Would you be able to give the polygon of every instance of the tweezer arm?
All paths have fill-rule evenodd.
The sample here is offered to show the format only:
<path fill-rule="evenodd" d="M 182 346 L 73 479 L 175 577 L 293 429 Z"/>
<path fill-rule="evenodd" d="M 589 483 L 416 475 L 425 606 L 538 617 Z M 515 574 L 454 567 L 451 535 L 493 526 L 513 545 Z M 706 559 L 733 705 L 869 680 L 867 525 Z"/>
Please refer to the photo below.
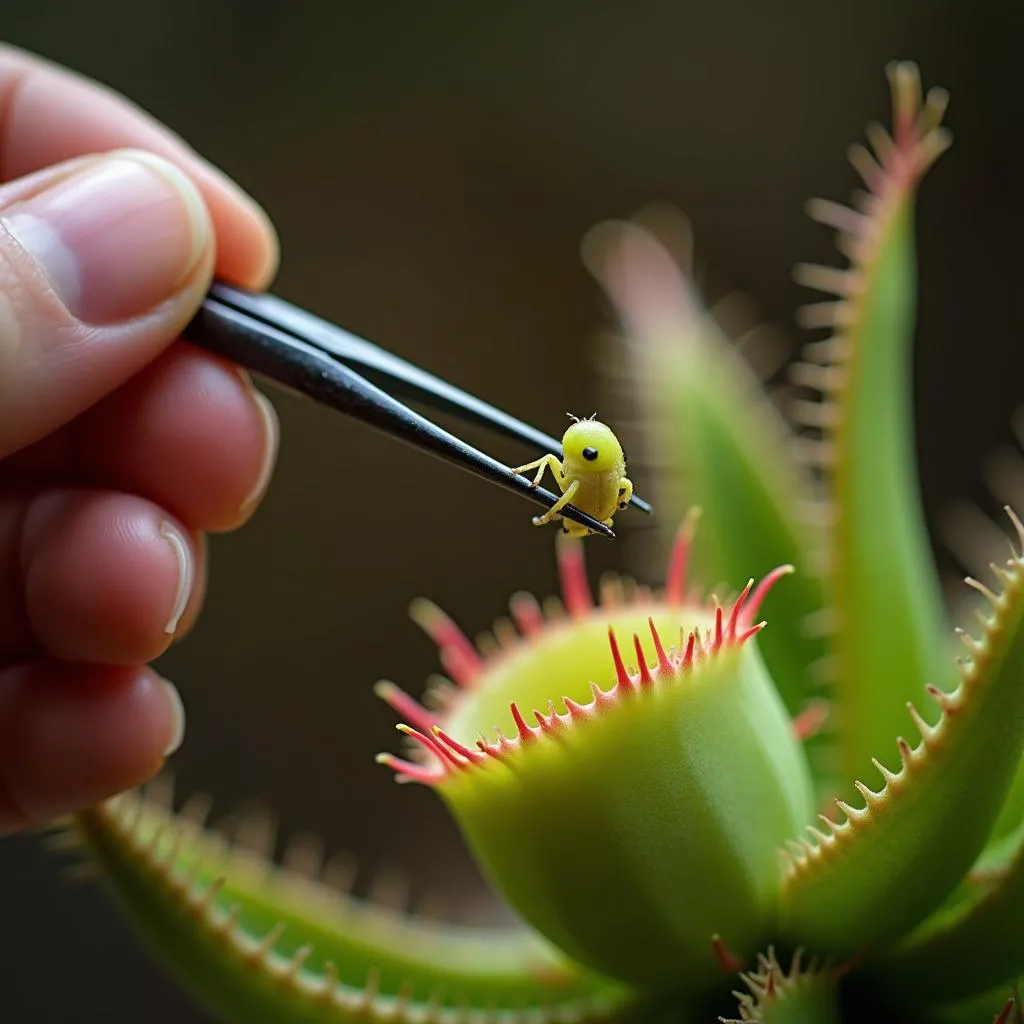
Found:
<path fill-rule="evenodd" d="M 330 353 L 396 397 L 419 402 L 438 411 L 455 414 L 462 420 L 479 424 L 525 444 L 562 457 L 562 446 L 556 439 L 486 402 L 456 387 L 378 346 L 273 295 L 246 292 L 217 281 L 210 290 L 211 298 L 252 318 L 309 342 L 315 347 Z M 629 502 L 633 507 L 650 514 L 652 505 L 634 494 Z"/>
<path fill-rule="evenodd" d="M 427 420 L 319 349 L 226 305 L 210 296 L 184 333 L 189 340 L 250 370 L 335 409 L 347 413 L 387 433 L 548 508 L 555 504 L 559 497 L 543 488 L 531 486 L 528 480 Z M 610 528 L 572 506 L 564 506 L 560 514 L 607 537 L 616 536 Z"/>

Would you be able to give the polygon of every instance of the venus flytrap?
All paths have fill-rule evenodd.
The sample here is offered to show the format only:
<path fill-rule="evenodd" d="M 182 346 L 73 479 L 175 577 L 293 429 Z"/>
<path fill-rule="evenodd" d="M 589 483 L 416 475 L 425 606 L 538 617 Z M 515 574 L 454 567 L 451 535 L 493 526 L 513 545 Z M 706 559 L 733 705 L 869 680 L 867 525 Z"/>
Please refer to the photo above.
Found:
<path fill-rule="evenodd" d="M 956 659 L 925 534 L 913 459 L 910 366 L 915 297 L 913 214 L 919 183 L 950 139 L 940 125 L 946 95 L 935 90 L 922 100 L 915 68 L 893 66 L 893 135 L 876 126 L 850 156 L 868 189 L 853 209 L 817 202 L 811 212 L 837 229 L 848 269 L 801 268 L 799 279 L 836 297 L 804 314 L 807 325 L 830 330 L 791 371 L 802 395 L 791 424 L 766 397 L 755 373 L 702 307 L 691 279 L 652 229 L 637 221 L 603 226 L 587 239 L 585 259 L 615 304 L 644 446 L 659 464 L 652 481 L 662 522 L 678 527 L 664 584 L 654 589 L 623 579 L 605 580 L 595 601 L 587 582 L 580 539 L 559 539 L 563 601 L 511 600 L 511 616 L 473 644 L 437 607 L 418 601 L 412 615 L 436 641 L 446 677 L 419 702 L 388 681 L 376 688 L 401 719 L 405 750 L 379 758 L 403 780 L 430 785 L 451 810 L 483 870 L 524 921 L 519 929 L 492 931 L 436 922 L 362 901 L 331 885 L 330 872 L 302 845 L 277 866 L 222 841 L 184 810 L 176 814 L 146 795 L 126 794 L 76 817 L 72 830 L 155 948 L 199 998 L 224 1020 L 244 1022 L 451 1022 L 751 1021 L 826 1024 L 886 1020 L 975 1024 L 1020 1019 L 1013 997 L 1024 960 L 1024 541 L 1024 527 L 1007 509 L 1014 544 L 979 591 L 987 605 Z"/>
<path fill-rule="evenodd" d="M 720 982 L 721 969 L 711 937 L 718 933 L 733 955 L 752 956 L 775 929 L 778 894 L 777 848 L 812 817 L 810 777 L 788 717 L 752 640 L 763 624 L 754 620 L 764 594 L 789 567 L 767 576 L 755 589 L 753 579 L 727 609 L 682 601 L 690 530 L 683 528 L 663 595 L 625 601 L 613 592 L 594 608 L 579 553 L 564 540 L 561 564 L 568 622 L 547 622 L 501 665 L 461 678 L 465 689 L 437 715 L 390 687 L 382 695 L 420 727 L 408 731 L 432 757 L 429 766 L 384 756 L 401 778 L 433 784 L 452 810 L 476 855 L 509 900 L 540 932 L 578 960 L 612 977 L 657 989 L 705 990 Z M 607 635 L 614 674 L 610 688 L 600 687 L 574 656 L 581 637 Z M 469 643 L 446 621 L 433 630 L 446 660 Z M 670 654 L 660 632 L 679 638 Z M 525 717 L 519 705 L 547 708 Z M 617 631 L 633 635 L 623 651 Z M 482 734 L 500 722 L 493 740 Z"/>
<path fill-rule="evenodd" d="M 739 1017 L 724 1024 L 742 1024 L 749 1021 L 778 1022 L 785 1024 L 817 1024 L 840 1019 L 834 973 L 815 966 L 804 967 L 798 952 L 788 970 L 782 968 L 773 950 L 766 955 L 761 953 L 757 959 L 757 969 L 743 973 L 743 981 L 747 991 L 737 993 Z"/>

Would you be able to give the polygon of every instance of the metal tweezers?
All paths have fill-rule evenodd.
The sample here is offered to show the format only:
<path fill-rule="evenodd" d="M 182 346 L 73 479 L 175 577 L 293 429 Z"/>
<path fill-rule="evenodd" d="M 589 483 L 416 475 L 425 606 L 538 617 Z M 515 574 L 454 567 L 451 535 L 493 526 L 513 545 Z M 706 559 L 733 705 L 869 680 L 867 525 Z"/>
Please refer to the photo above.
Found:
<path fill-rule="evenodd" d="M 510 468 L 440 428 L 399 401 L 397 395 L 478 424 L 561 458 L 560 441 L 467 393 L 362 338 L 271 295 L 250 293 L 219 282 L 214 284 L 197 315 L 183 333 L 186 339 L 286 388 L 349 415 L 459 467 L 550 509 L 559 497 L 513 472 Z M 558 513 L 606 537 L 615 537 L 612 529 L 569 504 Z M 652 506 L 634 495 L 630 504 L 649 514 Z"/>

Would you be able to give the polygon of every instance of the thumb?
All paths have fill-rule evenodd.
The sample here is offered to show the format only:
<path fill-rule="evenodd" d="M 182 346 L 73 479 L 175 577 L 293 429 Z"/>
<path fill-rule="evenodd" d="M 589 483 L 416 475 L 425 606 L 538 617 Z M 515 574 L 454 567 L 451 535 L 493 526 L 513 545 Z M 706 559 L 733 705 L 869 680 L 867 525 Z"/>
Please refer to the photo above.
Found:
<path fill-rule="evenodd" d="M 185 175 L 168 161 L 137 151 L 121 151 L 72 161 L 0 187 L 0 458 L 36 441 L 71 420 L 137 373 L 177 337 L 197 310 L 210 284 L 215 255 L 212 226 L 200 194 Z"/>

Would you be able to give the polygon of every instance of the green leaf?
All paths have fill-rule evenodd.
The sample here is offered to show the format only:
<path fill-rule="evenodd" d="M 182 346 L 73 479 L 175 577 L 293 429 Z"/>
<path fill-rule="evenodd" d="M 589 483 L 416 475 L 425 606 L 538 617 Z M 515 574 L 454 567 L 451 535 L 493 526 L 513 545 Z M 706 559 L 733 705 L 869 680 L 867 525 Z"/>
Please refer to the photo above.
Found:
<path fill-rule="evenodd" d="M 357 900 L 322 883 L 217 842 L 211 835 L 134 794 L 126 794 L 77 816 L 74 828 L 131 917 L 183 983 L 223 1020 L 248 1024 L 302 1022 L 398 1020 L 468 1019 L 474 1009 L 499 1008 L 507 1021 L 602 1020 L 629 1002 L 623 990 L 579 971 L 528 932 L 474 929 L 420 920 Z"/>
<path fill-rule="evenodd" d="M 1006 799 L 1024 745 L 1024 562 L 1017 554 L 999 573 L 1004 588 L 998 596 L 977 583 L 995 609 L 978 641 L 962 634 L 968 651 L 957 688 L 949 694 L 930 686 L 930 692 L 941 713 L 936 724 L 929 723 L 909 705 L 922 742 L 915 748 L 899 738 L 900 763 L 894 772 L 875 761 L 884 783 L 878 792 L 856 784 L 867 805 L 859 809 L 837 800 L 846 820 L 838 824 L 826 818 L 828 833 L 812 829 L 812 839 L 796 845 L 783 879 L 783 924 L 788 937 L 819 952 L 848 955 L 865 948 L 873 956 L 907 934 L 944 901 L 977 858 Z M 1023 545 L 1024 527 L 1012 517 Z"/>
<path fill-rule="evenodd" d="M 806 347 L 807 362 L 794 367 L 794 381 L 821 392 L 819 419 L 823 429 L 814 449 L 830 481 L 835 515 L 828 565 L 836 624 L 833 647 L 839 737 L 845 778 L 856 778 L 902 727 L 905 704 L 925 680 L 944 688 L 952 683 L 944 640 L 945 621 L 940 586 L 932 558 L 916 479 L 912 390 L 912 351 L 916 302 L 913 205 L 920 179 L 950 141 L 939 125 L 947 97 L 935 89 L 920 110 L 920 85 L 915 66 L 903 64 L 889 67 L 894 97 L 894 139 L 878 126 L 872 131 L 878 162 L 863 147 L 851 154 L 870 191 L 855 210 L 820 202 L 811 207 L 812 216 L 839 229 L 839 246 L 852 260 L 848 271 L 806 266 L 799 274 L 805 284 L 838 295 L 839 300 L 805 308 L 805 325 L 832 328 L 832 337 Z"/>
<path fill-rule="evenodd" d="M 692 616 L 675 662 L 657 638 L 658 659 L 630 677 L 615 641 L 616 676 L 611 688 L 597 685 L 586 705 L 564 698 L 565 713 L 522 713 L 517 733 L 473 749 L 449 738 L 448 728 L 468 740 L 490 718 L 489 701 L 467 699 L 460 717 L 435 733 L 436 790 L 452 811 L 479 864 L 507 900 L 534 927 L 579 962 L 648 991 L 709 992 L 721 983 L 722 967 L 712 939 L 716 933 L 738 957 L 752 956 L 773 932 L 778 893 L 775 848 L 811 817 L 810 781 L 801 750 L 755 645 L 738 639 L 733 625 L 725 629 L 723 643 L 697 646 L 700 635 L 715 637 L 714 619 Z M 591 645 L 589 631 L 563 630 L 557 641 L 564 656 Z M 525 685 L 542 676 L 535 661 L 516 664 Z M 563 677 L 554 671 L 547 678 L 553 703 Z M 740 614 L 741 637 L 754 630 Z M 639 660 L 647 657 L 636 633 Z M 727 620 L 737 622 L 738 604 Z"/>
<path fill-rule="evenodd" d="M 1012 541 L 1001 523 L 994 522 L 984 510 L 969 502 L 956 502 L 950 506 L 942 522 L 942 534 L 956 560 L 974 575 L 981 576 L 991 572 L 994 562 L 1002 562 L 1008 549 L 1012 552 Z M 990 834 L 986 850 L 975 869 L 985 871 L 1005 863 L 1007 839 L 1011 841 L 1010 853 L 1015 848 L 1016 834 L 1024 822 L 1024 759 L 1022 759 L 999 816 Z M 962 579 L 956 578 L 954 588 L 947 582 L 946 591 L 956 611 L 954 621 L 963 626 L 970 626 L 985 609 L 987 603 L 985 597 L 975 589 L 962 587 Z M 1024 460 L 1018 467 L 1017 458 L 1009 449 L 997 450 L 987 460 L 990 466 L 998 461 L 1001 472 L 999 494 L 1024 493 Z M 1024 410 L 1019 410 L 1016 418 L 1024 429 Z M 991 865 L 985 864 L 991 857 L 996 858 Z"/>
<path fill-rule="evenodd" d="M 1024 1017 L 1022 1013 L 1018 985 L 1014 983 L 1001 985 L 981 995 L 959 1002 L 924 1008 L 913 1016 L 913 1024 L 1024 1024 Z"/>
<path fill-rule="evenodd" d="M 909 996 L 922 1003 L 963 1000 L 1024 974 L 1024 884 L 1024 824 L 997 853 L 989 855 L 983 868 L 976 868 L 969 880 L 965 897 L 936 913 L 884 959 L 877 972 L 882 983 L 901 997 Z"/>
<path fill-rule="evenodd" d="M 789 973 L 782 970 L 773 951 L 758 957 L 758 971 L 741 975 L 749 993 L 738 993 L 740 1017 L 734 1019 L 718 1018 L 724 1024 L 744 1024 L 748 1022 L 762 1022 L 766 1024 L 842 1024 L 843 1019 L 839 1005 L 837 978 L 833 972 L 801 967 L 799 954 L 795 957 Z"/>
<path fill-rule="evenodd" d="M 811 483 L 789 455 L 790 430 L 763 393 L 759 378 L 701 305 L 692 282 L 657 238 L 636 222 L 604 224 L 589 235 L 584 248 L 586 262 L 615 305 L 625 333 L 622 339 L 644 442 L 659 470 L 651 482 L 659 519 L 676 525 L 694 504 L 702 507 L 701 544 L 694 557 L 698 577 L 707 585 L 764 575 L 779 564 L 793 564 L 796 575 L 765 602 L 765 616 L 773 626 L 759 641 L 767 666 L 790 713 L 796 715 L 818 691 L 807 670 L 827 653 L 822 636 L 808 634 L 807 623 L 823 609 L 822 583 L 813 570 L 819 530 L 801 518 L 812 503 Z"/>
<path fill-rule="evenodd" d="M 1015 843 L 1018 831 L 1024 821 L 1024 759 L 1017 770 L 1000 814 L 989 837 L 989 844 L 997 858 L 1005 849 L 1008 841 Z"/>

